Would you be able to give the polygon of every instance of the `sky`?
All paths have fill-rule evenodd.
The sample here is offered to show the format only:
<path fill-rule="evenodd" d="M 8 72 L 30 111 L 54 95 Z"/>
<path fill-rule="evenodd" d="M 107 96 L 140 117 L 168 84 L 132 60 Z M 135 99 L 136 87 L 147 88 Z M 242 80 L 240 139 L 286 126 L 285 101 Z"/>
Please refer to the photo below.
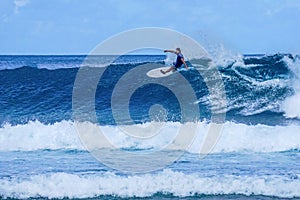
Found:
<path fill-rule="evenodd" d="M 264 53 L 299 53 L 300 49 L 300 0 L 294 0 L 23 0 L 22 0 L 0 0 L 0 55 L 15 54 L 88 54 L 95 46 L 111 36 L 130 29 L 146 27 L 157 27 L 170 28 L 188 35 L 206 46 L 222 45 L 227 49 L 236 51 L 243 54 Z"/>

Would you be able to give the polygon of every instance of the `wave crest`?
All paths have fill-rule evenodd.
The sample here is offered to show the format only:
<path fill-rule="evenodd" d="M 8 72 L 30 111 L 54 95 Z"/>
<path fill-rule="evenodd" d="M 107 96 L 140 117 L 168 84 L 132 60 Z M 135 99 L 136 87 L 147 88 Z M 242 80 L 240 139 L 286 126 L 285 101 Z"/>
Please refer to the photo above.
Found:
<path fill-rule="evenodd" d="M 232 122 L 226 122 L 223 127 L 222 134 L 212 153 L 245 152 L 276 152 L 300 149 L 299 125 L 280 126 L 252 125 L 239 124 Z M 64 121 L 46 125 L 37 121 L 33 122 L 32 121 L 27 124 L 14 126 L 7 124 L 0 128 L 0 151 L 31 151 L 47 149 L 53 150 L 62 149 L 72 149 L 85 150 L 78 136 L 74 122 L 70 121 Z M 116 126 L 101 126 L 100 128 L 109 135 L 109 140 L 119 148 L 131 150 L 146 150 L 155 148 L 169 143 L 176 131 L 180 126 L 179 122 L 166 122 L 164 132 L 159 137 L 148 140 L 137 140 L 126 135 Z M 197 135 L 189 149 L 187 151 L 195 154 L 199 153 L 203 140 L 209 128 L 210 123 L 202 122 L 198 122 L 198 130 Z M 147 126 L 152 122 L 141 124 L 141 126 Z"/>
<path fill-rule="evenodd" d="M 226 195 L 230 194 L 255 195 L 262 195 L 289 198 L 300 196 L 300 180 L 295 177 L 291 178 L 271 175 L 251 176 L 242 177 L 233 175 L 228 175 L 209 177 L 203 177 L 196 174 L 186 174 L 169 170 L 165 170 L 156 174 L 151 174 L 127 176 L 122 176 L 109 172 L 100 175 L 92 175 L 80 176 L 72 174 L 60 173 L 37 175 L 31 177 L 27 180 L 20 180 L 16 179 L 6 180 L 0 180 L 0 189 L 1 193 L 5 198 L 9 197 L 16 198 L 33 198 L 37 197 L 58 198 L 77 198 L 100 197 L 105 195 L 123 197 L 149 197 L 158 193 L 167 194 L 171 194 L 177 197 L 191 197 L 199 195 Z"/>

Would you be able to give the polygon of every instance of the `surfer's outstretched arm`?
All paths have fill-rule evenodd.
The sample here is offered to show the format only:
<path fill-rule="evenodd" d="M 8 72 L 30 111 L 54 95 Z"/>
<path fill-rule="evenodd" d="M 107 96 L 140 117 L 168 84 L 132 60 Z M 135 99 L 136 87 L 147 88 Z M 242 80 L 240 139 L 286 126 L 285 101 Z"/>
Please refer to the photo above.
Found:
<path fill-rule="evenodd" d="M 165 53 L 168 52 L 176 54 L 176 51 L 172 50 L 164 50 Z"/>

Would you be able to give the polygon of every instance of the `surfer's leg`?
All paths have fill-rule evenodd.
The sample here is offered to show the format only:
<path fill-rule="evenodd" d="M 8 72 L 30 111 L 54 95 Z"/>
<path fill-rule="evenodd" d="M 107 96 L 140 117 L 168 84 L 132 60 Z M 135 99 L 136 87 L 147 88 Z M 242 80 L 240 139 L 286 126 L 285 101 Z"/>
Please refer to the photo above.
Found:
<path fill-rule="evenodd" d="M 175 69 L 172 65 L 170 68 L 165 71 L 161 70 L 161 73 L 165 74 L 166 73 L 170 72 L 171 71 L 175 71 Z"/>

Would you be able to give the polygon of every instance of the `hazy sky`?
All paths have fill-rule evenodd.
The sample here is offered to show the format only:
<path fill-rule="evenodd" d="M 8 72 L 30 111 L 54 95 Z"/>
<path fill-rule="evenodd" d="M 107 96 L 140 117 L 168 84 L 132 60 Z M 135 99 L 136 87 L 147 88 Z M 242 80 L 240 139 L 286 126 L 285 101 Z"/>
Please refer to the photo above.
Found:
<path fill-rule="evenodd" d="M 272 53 L 283 52 L 299 53 L 300 49 L 300 0 L 294 0 L 167 0 L 0 0 L 0 54 L 85 54 L 89 52 L 99 43 L 110 36 L 129 29 L 144 27 L 164 27 L 173 29 L 184 33 L 203 43 L 214 44 L 223 43 L 226 48 L 231 48 L 241 53 Z"/>

